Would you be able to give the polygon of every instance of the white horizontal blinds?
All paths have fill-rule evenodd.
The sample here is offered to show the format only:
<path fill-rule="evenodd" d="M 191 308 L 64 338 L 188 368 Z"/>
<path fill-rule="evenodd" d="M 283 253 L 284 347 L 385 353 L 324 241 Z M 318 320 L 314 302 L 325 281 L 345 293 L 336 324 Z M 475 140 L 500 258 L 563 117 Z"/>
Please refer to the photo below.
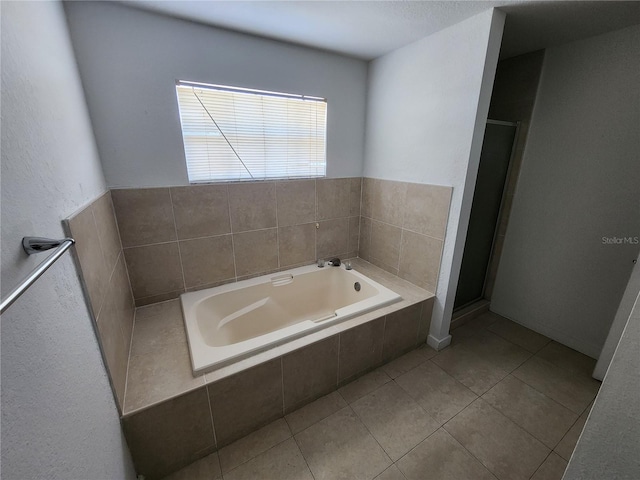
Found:
<path fill-rule="evenodd" d="M 190 182 L 199 182 L 324 176 L 326 172 L 326 102 L 322 99 L 239 90 L 228 87 L 203 87 L 179 83 L 176 88 L 180 110 L 185 153 Z"/>

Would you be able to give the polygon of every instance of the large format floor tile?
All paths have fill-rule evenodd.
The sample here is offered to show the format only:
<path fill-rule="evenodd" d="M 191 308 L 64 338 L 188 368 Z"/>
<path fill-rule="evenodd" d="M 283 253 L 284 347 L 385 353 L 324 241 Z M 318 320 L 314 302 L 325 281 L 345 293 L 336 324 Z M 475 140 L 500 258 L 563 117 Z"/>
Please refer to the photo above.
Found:
<path fill-rule="evenodd" d="M 440 353 L 425 347 L 412 351 L 285 416 L 171 475 L 167 480 L 230 480 L 254 479 L 283 480 L 421 480 L 425 479 L 444 480 L 560 480 L 586 421 L 600 383 L 590 377 L 595 361 L 493 313 L 486 313 L 452 332 L 454 344 Z M 153 306 L 139 311 L 141 319 L 159 314 Z M 142 356 L 166 348 L 165 344 L 148 347 L 152 351 L 136 350 Z M 246 384 L 248 389 L 255 390 L 254 381 Z"/>
<path fill-rule="evenodd" d="M 554 448 L 571 427 L 578 417 L 575 413 L 552 400 L 513 376 L 508 376 L 485 394 L 482 398 L 503 414 L 530 433 L 549 448 Z"/>
<path fill-rule="evenodd" d="M 393 461 L 397 460 L 429 435 L 439 428 L 440 424 L 432 418 L 405 392 L 394 382 L 389 382 L 375 391 L 353 403 L 352 408 L 385 451 Z"/>
<path fill-rule="evenodd" d="M 428 360 L 437 354 L 437 352 L 429 347 L 424 347 L 426 348 L 417 349 L 407 353 L 400 357 L 382 366 L 381 368 L 389 377 L 394 379 Z"/>
<path fill-rule="evenodd" d="M 327 395 L 285 416 L 285 418 L 291 430 L 294 435 L 343 408 L 348 405 L 337 390 Z"/>
<path fill-rule="evenodd" d="M 430 360 L 397 378 L 396 382 L 431 416 L 440 424 L 444 423 L 455 415 L 477 398 L 475 394 L 444 371 Z"/>
<path fill-rule="evenodd" d="M 505 318 L 500 318 L 487 329 L 507 340 L 533 353 L 538 351 L 551 341 L 549 338 L 536 332 L 509 320 Z"/>
<path fill-rule="evenodd" d="M 382 369 L 377 369 L 351 382 L 339 389 L 339 392 L 348 403 L 352 403 L 358 399 L 370 393 L 391 380 L 391 379 Z"/>
<path fill-rule="evenodd" d="M 394 463 L 389 468 L 379 475 L 380 476 L 375 477 L 375 480 L 406 480 L 406 478 Z"/>
<path fill-rule="evenodd" d="M 501 480 L 528 480 L 542 463 L 551 451 L 532 436 L 496 410 L 482 399 L 478 399 L 444 426 L 447 431 Z"/>
<path fill-rule="evenodd" d="M 229 472 L 224 474 L 224 480 L 244 480 L 267 479 L 290 480 L 314 480 L 309 468 L 294 439 L 290 438 Z"/>
<path fill-rule="evenodd" d="M 581 415 L 562 439 L 555 448 L 555 452 L 563 458 L 564 460 L 569 461 L 586 422 L 589 413 L 586 413 Z"/>
<path fill-rule="evenodd" d="M 491 332 L 484 330 L 462 342 L 467 349 L 481 357 L 486 361 L 510 373 L 532 356 L 532 353 L 506 340 Z"/>
<path fill-rule="evenodd" d="M 270 424 L 248 435 L 225 447 L 219 451 L 220 462 L 222 471 L 225 474 L 236 467 L 258 455 L 268 450 L 291 436 L 291 432 L 285 420 L 279 419 Z"/>
<path fill-rule="evenodd" d="M 591 376 L 595 367 L 597 361 L 594 359 L 563 345 L 553 341 L 548 344 L 535 355 L 538 357 L 544 359 L 557 366 L 568 370 L 575 373 Z"/>
<path fill-rule="evenodd" d="M 535 473 L 531 480 L 561 480 L 565 471 L 567 466 L 567 462 L 553 452 L 552 452 Z"/>
<path fill-rule="evenodd" d="M 295 436 L 297 442 L 316 480 L 342 479 L 347 480 L 371 480 L 388 468 L 392 462 L 380 446 L 357 417 L 350 407 L 346 407 L 338 412 L 308 428 Z"/>
<path fill-rule="evenodd" d="M 398 462 L 398 467 L 408 480 L 421 480 L 429 478 L 441 480 L 495 480 L 496 477 L 492 474 L 475 458 L 447 432 L 443 429 L 440 429 L 422 442 Z"/>
<path fill-rule="evenodd" d="M 536 356 L 530 359 L 512 373 L 513 375 L 542 393 L 576 413 L 580 415 L 595 397 L 599 387 L 599 382 L 586 375 L 577 375 Z"/>
<path fill-rule="evenodd" d="M 178 471 L 164 478 L 164 480 L 222 480 L 222 475 L 219 464 L 218 453 L 214 453 L 192 463 Z"/>
<path fill-rule="evenodd" d="M 478 395 L 482 395 L 506 376 L 508 372 L 470 351 L 465 343 L 453 347 L 443 352 L 431 360 L 447 373 Z"/>

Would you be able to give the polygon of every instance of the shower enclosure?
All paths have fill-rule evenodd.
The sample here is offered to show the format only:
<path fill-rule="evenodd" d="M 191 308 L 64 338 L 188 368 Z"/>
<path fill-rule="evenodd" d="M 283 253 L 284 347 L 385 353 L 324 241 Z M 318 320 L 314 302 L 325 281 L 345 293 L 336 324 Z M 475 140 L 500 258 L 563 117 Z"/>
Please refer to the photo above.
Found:
<path fill-rule="evenodd" d="M 488 120 L 485 131 L 481 155 L 461 268 L 454 304 L 454 312 L 484 298 L 487 272 L 494 247 L 498 221 L 503 202 L 504 191 L 518 125 L 518 123 Z"/>

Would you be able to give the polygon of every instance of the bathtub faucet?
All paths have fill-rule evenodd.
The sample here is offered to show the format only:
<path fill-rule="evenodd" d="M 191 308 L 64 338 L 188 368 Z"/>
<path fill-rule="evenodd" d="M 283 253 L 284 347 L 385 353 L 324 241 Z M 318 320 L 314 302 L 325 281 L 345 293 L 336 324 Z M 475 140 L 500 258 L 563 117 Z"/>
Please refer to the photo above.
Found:
<path fill-rule="evenodd" d="M 341 265 L 341 263 L 340 259 L 336 257 L 327 262 L 328 265 L 337 267 Z"/>

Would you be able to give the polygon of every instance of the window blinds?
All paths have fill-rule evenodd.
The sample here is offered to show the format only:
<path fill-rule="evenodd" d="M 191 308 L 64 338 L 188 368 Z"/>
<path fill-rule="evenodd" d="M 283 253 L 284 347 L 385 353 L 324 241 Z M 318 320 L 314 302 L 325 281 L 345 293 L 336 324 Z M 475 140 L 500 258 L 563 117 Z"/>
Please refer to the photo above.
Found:
<path fill-rule="evenodd" d="M 324 176 L 326 172 L 326 101 L 320 98 L 183 82 L 179 82 L 176 87 L 189 180 L 193 183 L 220 181 Z"/>

